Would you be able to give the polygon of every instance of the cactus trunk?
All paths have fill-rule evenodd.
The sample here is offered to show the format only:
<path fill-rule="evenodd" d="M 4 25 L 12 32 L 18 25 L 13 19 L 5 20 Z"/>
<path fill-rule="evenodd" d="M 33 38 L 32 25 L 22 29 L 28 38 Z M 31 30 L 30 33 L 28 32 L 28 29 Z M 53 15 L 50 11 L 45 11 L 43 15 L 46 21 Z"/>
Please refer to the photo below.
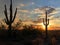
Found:
<path fill-rule="evenodd" d="M 48 45 L 48 31 L 49 19 L 47 17 L 47 10 L 45 13 L 46 17 L 45 18 L 45 22 L 43 17 L 43 23 L 45 26 L 46 34 L 45 41 L 46 45 Z"/>
<path fill-rule="evenodd" d="M 45 13 L 46 17 L 45 18 L 45 23 L 43 18 L 43 24 L 45 25 L 46 35 L 46 40 L 48 37 L 48 31 L 49 19 L 47 17 L 47 10 Z"/>
<path fill-rule="evenodd" d="M 9 25 L 8 29 L 9 27 L 8 34 L 9 39 L 11 36 L 11 24 L 9 24 Z"/>
<path fill-rule="evenodd" d="M 46 39 L 48 36 L 48 32 L 47 31 L 48 27 L 47 22 L 47 11 L 46 14 L 46 26 L 45 24 L 46 32 Z"/>
<path fill-rule="evenodd" d="M 11 27 L 12 29 L 11 24 L 9 24 L 9 28 L 8 26 L 9 30 L 12 30 Z"/>

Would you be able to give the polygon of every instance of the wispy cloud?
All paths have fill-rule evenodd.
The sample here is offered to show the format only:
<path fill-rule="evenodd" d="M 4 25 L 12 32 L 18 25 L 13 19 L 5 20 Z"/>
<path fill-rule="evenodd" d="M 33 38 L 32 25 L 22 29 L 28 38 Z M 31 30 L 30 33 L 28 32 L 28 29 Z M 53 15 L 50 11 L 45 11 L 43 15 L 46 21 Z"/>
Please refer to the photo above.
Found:
<path fill-rule="evenodd" d="M 55 8 L 55 12 L 54 10 L 52 14 L 51 12 L 49 17 L 53 17 L 55 19 L 59 19 L 60 17 L 59 13 L 60 15 L 60 8 Z"/>
<path fill-rule="evenodd" d="M 17 7 L 19 8 L 24 7 L 31 6 L 35 4 L 34 2 L 31 2 L 27 3 L 20 3 Z"/>
<path fill-rule="evenodd" d="M 20 11 L 18 12 L 29 13 L 29 11 L 27 10 L 17 10 Z"/>
<path fill-rule="evenodd" d="M 26 6 L 25 4 L 20 4 L 21 7 Z"/>

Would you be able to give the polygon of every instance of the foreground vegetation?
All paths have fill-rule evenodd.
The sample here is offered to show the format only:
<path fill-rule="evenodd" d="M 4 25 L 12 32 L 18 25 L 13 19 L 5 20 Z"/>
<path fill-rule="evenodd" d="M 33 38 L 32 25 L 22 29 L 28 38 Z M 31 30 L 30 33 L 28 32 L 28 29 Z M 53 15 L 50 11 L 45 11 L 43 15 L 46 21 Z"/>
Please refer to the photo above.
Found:
<path fill-rule="evenodd" d="M 45 35 L 45 31 L 32 28 L 33 27 L 28 27 L 24 26 L 24 29 L 20 30 L 11 30 L 11 32 L 10 32 L 7 30 L 2 29 L 4 30 L 0 30 L 0 42 L 2 42 L 2 44 L 5 43 L 7 45 L 11 44 L 14 45 L 46 45 L 45 42 L 46 44 Z M 60 30 L 54 30 L 52 31 L 48 31 L 48 42 L 47 40 L 48 45 L 60 45 L 59 42 L 60 44 Z M 8 43 L 9 44 L 7 44 L 7 43 Z M 16 43 L 18 44 L 15 44 Z"/>

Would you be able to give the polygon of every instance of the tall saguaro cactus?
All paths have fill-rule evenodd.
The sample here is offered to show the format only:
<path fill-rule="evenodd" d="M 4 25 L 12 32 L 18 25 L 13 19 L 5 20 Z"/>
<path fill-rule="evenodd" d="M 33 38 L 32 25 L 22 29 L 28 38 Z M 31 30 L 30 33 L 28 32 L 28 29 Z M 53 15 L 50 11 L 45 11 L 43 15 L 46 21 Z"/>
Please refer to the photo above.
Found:
<path fill-rule="evenodd" d="M 8 19 L 8 16 L 6 4 L 5 5 L 5 11 L 4 9 L 5 17 L 6 17 L 5 22 L 9 27 L 8 27 L 10 31 L 11 29 L 12 23 L 13 23 L 16 17 L 17 11 L 17 7 L 13 16 L 12 5 L 12 0 L 10 0 L 10 17 Z"/>
<path fill-rule="evenodd" d="M 47 10 L 45 13 L 46 16 L 45 19 L 43 17 L 43 23 L 45 26 L 46 33 L 46 37 L 47 39 L 48 35 L 47 31 L 49 23 L 49 19 L 47 17 Z M 45 20 L 45 21 L 44 22 L 44 20 Z"/>

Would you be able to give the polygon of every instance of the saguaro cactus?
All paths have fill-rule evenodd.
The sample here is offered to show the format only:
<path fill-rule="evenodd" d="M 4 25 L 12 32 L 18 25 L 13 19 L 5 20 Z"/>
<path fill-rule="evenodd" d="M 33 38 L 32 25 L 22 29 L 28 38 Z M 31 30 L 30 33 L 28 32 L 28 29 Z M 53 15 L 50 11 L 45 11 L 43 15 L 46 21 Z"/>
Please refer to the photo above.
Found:
<path fill-rule="evenodd" d="M 5 11 L 4 9 L 5 17 L 6 17 L 5 22 L 9 27 L 8 26 L 9 30 L 11 30 L 11 26 L 14 21 L 16 17 L 17 11 L 17 7 L 13 16 L 12 5 L 12 0 L 10 0 L 10 4 L 11 2 L 10 7 L 10 17 L 8 18 L 7 10 L 6 5 L 5 3 Z"/>
<path fill-rule="evenodd" d="M 46 39 L 48 37 L 47 30 L 49 23 L 49 19 L 47 17 L 47 10 L 45 13 L 46 15 L 45 20 L 43 17 L 43 24 L 45 25 L 46 35 Z"/>

